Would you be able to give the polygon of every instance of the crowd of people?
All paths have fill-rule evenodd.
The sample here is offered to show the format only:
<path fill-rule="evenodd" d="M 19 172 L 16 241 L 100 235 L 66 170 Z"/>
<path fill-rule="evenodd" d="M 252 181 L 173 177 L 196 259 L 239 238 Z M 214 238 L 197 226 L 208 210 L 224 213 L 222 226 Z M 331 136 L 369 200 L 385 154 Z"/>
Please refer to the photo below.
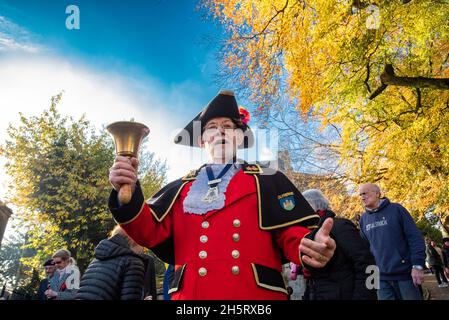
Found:
<path fill-rule="evenodd" d="M 360 218 L 360 229 L 350 220 L 340 217 L 331 210 L 331 204 L 321 191 L 316 189 L 305 190 L 302 194 L 320 218 L 317 227 L 321 226 L 328 217 L 334 221 L 330 233 L 336 244 L 335 252 L 329 262 L 323 268 L 316 268 L 289 262 L 289 281 L 284 281 L 289 299 L 316 300 L 421 300 L 424 269 L 430 270 L 435 276 L 440 288 L 448 288 L 449 264 L 449 238 L 444 238 L 441 249 L 434 241 L 427 237 L 424 242 L 421 234 L 405 208 L 382 197 L 379 188 L 372 184 L 365 184 L 359 187 L 360 196 L 367 212 Z M 136 243 L 118 224 L 112 231 L 110 237 L 101 241 L 95 249 L 94 258 L 82 276 L 71 253 L 65 249 L 58 250 L 43 265 L 47 277 L 39 284 L 38 297 L 42 300 L 135 300 L 172 299 L 170 290 L 175 274 L 175 266 L 169 264 L 164 277 L 162 297 L 158 297 L 155 278 L 155 264 L 152 257 L 143 253 L 145 249 Z M 379 282 L 377 287 L 370 287 L 366 284 L 371 273 L 366 272 L 371 265 L 379 268 Z M 299 297 L 293 297 L 293 290 L 288 283 L 299 280 L 298 275 L 302 276 L 304 288 Z"/>
<path fill-rule="evenodd" d="M 46 278 L 41 281 L 38 293 L 39 299 L 46 300 L 152 300 L 157 298 L 155 264 L 152 257 L 144 253 L 144 248 L 135 243 L 123 230 L 119 225 L 112 230 L 110 238 L 103 240 L 96 246 L 93 259 L 81 278 L 80 272 L 69 250 L 63 249 L 59 250 L 48 260 L 44 264 Z"/>
<path fill-rule="evenodd" d="M 430 238 L 426 238 L 426 265 L 433 274 L 435 275 L 439 288 L 444 288 L 448 287 L 449 269 L 448 261 L 449 259 L 449 238 L 443 238 L 443 247 L 441 248 L 437 245 L 435 241 L 431 240 Z"/>
<path fill-rule="evenodd" d="M 425 244 L 422 234 L 406 209 L 399 204 L 390 202 L 387 197 L 382 197 L 380 189 L 377 185 L 368 183 L 359 186 L 359 193 L 365 212 L 359 221 L 360 230 L 349 220 L 336 217 L 334 213 L 329 210 L 329 202 L 319 190 L 308 190 L 303 193 L 305 197 L 322 218 L 330 216 L 334 218 L 334 227 L 331 232 L 337 243 L 337 249 L 333 258 L 325 268 L 310 271 L 305 268 L 295 265 L 290 268 L 290 279 L 296 279 L 297 275 L 302 273 L 306 285 L 306 289 L 302 299 L 333 299 L 423 300 L 422 284 L 424 280 L 424 268 L 428 269 L 435 274 L 440 288 L 446 288 L 448 284 L 447 278 L 448 272 L 449 238 L 443 238 L 443 248 L 439 249 L 435 242 L 427 238 Z M 367 282 L 370 275 L 367 271 L 369 266 L 375 266 L 379 272 L 379 282 L 375 291 L 367 291 Z"/>
<path fill-rule="evenodd" d="M 164 299 L 246 299 L 284 300 L 292 296 L 292 290 L 287 286 L 281 270 L 287 262 L 291 267 L 290 280 L 295 280 L 300 273 L 305 280 L 304 300 L 421 300 L 426 260 L 442 288 L 447 286 L 449 238 L 445 240 L 441 259 L 435 245 L 427 244 L 409 213 L 403 206 L 384 197 L 376 184 L 366 183 L 359 186 L 359 195 L 365 210 L 357 226 L 351 221 L 338 216 L 338 212 L 333 212 L 331 203 L 320 190 L 313 189 L 300 192 L 282 172 L 242 161 L 236 158 L 237 150 L 250 147 L 255 139 L 248 124 L 250 114 L 239 106 L 232 91 L 224 90 L 219 93 L 185 128 L 175 139 L 175 143 L 205 149 L 211 159 L 198 169 L 164 187 L 146 202 L 137 177 L 139 163 L 136 158 L 117 156 L 109 174 L 109 180 L 113 188 L 109 200 L 109 208 L 117 224 L 110 238 L 101 241 L 95 250 L 95 257 L 80 280 L 76 265 L 67 250 L 59 250 L 44 266 L 49 278 L 42 284 L 43 295 L 48 299 L 155 299 L 154 262 L 142 255 L 143 247 L 149 248 L 170 266 L 164 280 Z M 120 202 L 119 191 L 123 185 L 130 185 L 132 196 L 129 202 Z"/>

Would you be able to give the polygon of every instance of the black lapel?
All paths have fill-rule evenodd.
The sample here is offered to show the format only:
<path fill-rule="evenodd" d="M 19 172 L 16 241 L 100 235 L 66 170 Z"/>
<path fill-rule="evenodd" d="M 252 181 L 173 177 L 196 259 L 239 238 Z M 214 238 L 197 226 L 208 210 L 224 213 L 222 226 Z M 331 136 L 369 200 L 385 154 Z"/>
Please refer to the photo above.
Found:
<path fill-rule="evenodd" d="M 276 229 L 296 224 L 306 227 L 313 227 L 318 223 L 319 217 L 314 211 L 299 191 L 293 184 L 282 172 L 269 168 L 262 167 L 256 164 L 245 164 L 243 166 L 244 173 L 253 175 L 256 183 L 258 197 L 259 219 L 259 225 L 262 230 L 269 230 Z"/>
<path fill-rule="evenodd" d="M 172 207 L 182 189 L 183 186 L 189 182 L 195 180 L 199 170 L 192 170 L 191 172 L 182 178 L 174 181 L 168 184 L 159 191 L 151 198 L 147 200 L 147 204 L 151 206 L 150 210 L 157 220 L 160 222 L 164 219 Z"/>

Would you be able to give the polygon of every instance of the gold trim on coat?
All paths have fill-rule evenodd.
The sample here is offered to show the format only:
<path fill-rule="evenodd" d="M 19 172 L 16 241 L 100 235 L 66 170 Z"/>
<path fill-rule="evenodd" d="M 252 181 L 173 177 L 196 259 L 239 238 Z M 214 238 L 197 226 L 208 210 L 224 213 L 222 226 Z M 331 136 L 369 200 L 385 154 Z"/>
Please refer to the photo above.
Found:
<path fill-rule="evenodd" d="M 177 199 L 179 194 L 182 190 L 185 185 L 191 181 L 185 181 L 179 188 L 171 203 L 168 208 L 161 217 L 162 218 L 158 218 L 157 214 L 152 209 L 150 204 L 148 204 L 148 206 L 155 219 L 159 222 L 161 222 L 169 212 L 171 209 L 174 203 Z"/>
<path fill-rule="evenodd" d="M 287 294 L 289 294 L 288 293 L 285 287 L 284 288 L 280 287 L 271 286 L 263 283 L 260 283 L 258 275 L 257 270 L 254 263 L 251 263 L 251 264 L 257 285 L 264 288 L 275 291 L 281 292 Z M 281 276 L 282 278 L 282 275 Z"/>
<path fill-rule="evenodd" d="M 320 218 L 320 216 L 318 215 L 312 215 L 292 221 L 286 223 L 268 227 L 263 227 L 262 224 L 262 211 L 261 200 L 260 187 L 259 180 L 257 176 L 258 175 L 253 175 L 256 183 L 256 187 L 259 216 L 259 225 L 260 229 L 265 230 L 271 230 L 291 225 L 296 224 L 303 221 L 314 218 Z"/>
<path fill-rule="evenodd" d="M 191 170 L 186 176 L 182 177 L 181 181 L 189 181 L 196 180 L 197 174 L 198 174 L 198 170 Z"/>
<path fill-rule="evenodd" d="M 119 225 L 126 225 L 132 222 L 139 217 L 140 214 L 142 213 L 144 205 L 145 205 L 145 201 L 143 201 L 142 205 L 140 209 L 140 210 L 137 215 L 136 215 L 131 219 L 127 221 L 122 223 L 118 222 L 114 219 Z"/>
<path fill-rule="evenodd" d="M 179 276 L 179 280 L 176 287 L 169 289 L 168 294 L 170 294 L 174 292 L 178 291 L 179 287 L 179 283 L 181 282 L 186 264 L 184 264 L 183 266 L 182 264 L 181 271 L 181 275 Z"/>

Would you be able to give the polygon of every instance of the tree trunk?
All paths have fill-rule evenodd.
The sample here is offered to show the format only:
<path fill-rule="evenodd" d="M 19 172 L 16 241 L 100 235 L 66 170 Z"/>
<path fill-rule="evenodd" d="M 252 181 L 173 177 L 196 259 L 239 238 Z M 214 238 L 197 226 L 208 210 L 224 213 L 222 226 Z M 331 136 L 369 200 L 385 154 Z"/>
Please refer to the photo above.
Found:
<path fill-rule="evenodd" d="M 393 67 L 391 64 L 387 64 L 384 70 L 380 76 L 381 82 L 383 84 L 370 95 L 369 99 L 372 100 L 385 90 L 388 85 L 401 86 L 405 87 L 420 88 L 427 88 L 441 90 L 449 90 L 449 78 L 438 78 L 416 77 L 400 77 L 395 75 Z"/>

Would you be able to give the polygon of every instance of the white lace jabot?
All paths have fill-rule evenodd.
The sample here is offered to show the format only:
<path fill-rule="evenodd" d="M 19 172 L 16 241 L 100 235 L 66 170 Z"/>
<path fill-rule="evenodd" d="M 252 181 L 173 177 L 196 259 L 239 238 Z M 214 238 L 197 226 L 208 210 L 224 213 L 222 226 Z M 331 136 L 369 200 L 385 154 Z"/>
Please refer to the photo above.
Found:
<path fill-rule="evenodd" d="M 218 199 L 210 203 L 203 201 L 206 194 L 209 189 L 207 172 L 206 171 L 206 167 L 203 167 L 198 174 L 195 181 L 193 182 L 189 191 L 183 203 L 184 212 L 201 215 L 205 214 L 210 211 L 220 209 L 224 207 L 225 199 L 225 193 L 232 178 L 240 169 L 242 165 L 235 163 L 221 179 L 218 185 L 219 195 Z M 225 164 L 212 164 L 211 166 L 214 176 L 217 176 L 225 166 Z"/>

